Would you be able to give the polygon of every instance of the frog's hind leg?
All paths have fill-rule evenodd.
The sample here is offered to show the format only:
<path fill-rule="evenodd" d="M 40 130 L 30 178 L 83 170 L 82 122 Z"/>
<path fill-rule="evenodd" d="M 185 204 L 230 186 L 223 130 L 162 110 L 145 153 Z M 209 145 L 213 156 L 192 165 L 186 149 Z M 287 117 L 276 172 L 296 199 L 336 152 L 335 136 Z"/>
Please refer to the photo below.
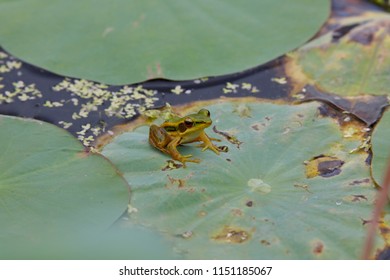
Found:
<path fill-rule="evenodd" d="M 149 143 L 156 148 L 164 152 L 165 152 L 165 148 L 169 143 L 171 140 L 170 136 L 169 136 L 165 130 L 153 124 L 152 124 L 149 129 Z"/>
<path fill-rule="evenodd" d="M 177 149 L 177 147 L 179 144 L 181 140 L 181 138 L 177 138 L 173 140 L 166 146 L 167 153 L 175 160 L 177 160 L 183 163 L 184 167 L 185 166 L 185 162 L 193 162 L 198 163 L 201 161 L 198 159 L 191 159 L 189 158 L 193 156 L 191 155 L 181 155 Z"/>

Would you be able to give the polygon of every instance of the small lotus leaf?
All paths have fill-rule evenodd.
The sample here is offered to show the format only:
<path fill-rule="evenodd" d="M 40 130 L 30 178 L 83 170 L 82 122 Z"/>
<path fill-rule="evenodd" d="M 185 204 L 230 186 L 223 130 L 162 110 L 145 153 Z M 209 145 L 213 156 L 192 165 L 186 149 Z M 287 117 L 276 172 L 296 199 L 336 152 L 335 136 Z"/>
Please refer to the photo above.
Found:
<path fill-rule="evenodd" d="M 336 42 L 324 42 L 324 38 L 329 38 L 329 34 L 324 35 L 308 45 L 293 53 L 292 56 L 296 58 L 299 66 L 302 70 L 305 78 L 301 76 L 297 75 L 300 79 L 306 79 L 308 83 L 315 84 L 324 91 L 343 96 L 357 96 L 366 94 L 375 95 L 389 95 L 390 80 L 388 78 L 390 71 L 390 58 L 387 51 L 390 46 L 390 36 L 389 32 L 390 18 L 388 15 L 379 14 L 377 20 L 367 20 L 368 22 L 356 27 L 346 35 Z"/>
<path fill-rule="evenodd" d="M 127 207 L 129 196 L 129 187 L 110 162 L 99 155 L 86 153 L 80 142 L 67 132 L 55 126 L 39 121 L 6 116 L 0 116 L 0 222 L 1 226 L 0 233 L 1 246 L 0 259 L 43 258 L 79 258 L 83 255 L 90 259 L 95 256 L 87 250 L 82 252 L 78 247 L 86 246 L 84 241 L 103 238 L 104 234 L 121 215 Z M 91 242 L 89 249 L 94 249 Z M 97 242 L 93 244 L 100 246 Z"/>

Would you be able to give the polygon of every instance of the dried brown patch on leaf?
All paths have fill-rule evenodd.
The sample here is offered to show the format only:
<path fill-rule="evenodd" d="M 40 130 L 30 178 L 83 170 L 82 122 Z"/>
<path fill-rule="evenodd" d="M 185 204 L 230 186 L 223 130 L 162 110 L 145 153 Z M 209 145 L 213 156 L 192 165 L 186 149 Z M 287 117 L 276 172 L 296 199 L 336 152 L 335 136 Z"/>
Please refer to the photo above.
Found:
<path fill-rule="evenodd" d="M 239 244 L 247 241 L 251 238 L 251 234 L 248 231 L 238 227 L 230 226 L 224 226 L 221 230 L 214 235 L 212 237 L 213 240 L 225 243 Z"/>
<path fill-rule="evenodd" d="M 343 198 L 344 201 L 351 202 L 357 202 L 368 201 L 368 198 L 364 195 L 357 194 L 355 195 L 350 195 Z"/>
<path fill-rule="evenodd" d="M 367 46 L 371 44 L 375 44 L 378 41 L 383 39 L 381 37 L 390 35 L 390 22 L 389 18 L 382 18 L 382 19 L 372 21 L 357 27 L 351 30 L 351 31 L 347 36 L 350 42 L 355 42 Z"/>
<path fill-rule="evenodd" d="M 319 155 L 304 163 L 306 168 L 305 172 L 307 178 L 313 178 L 319 176 L 326 177 L 330 177 L 335 176 L 341 173 L 341 168 L 345 162 L 335 157 L 323 155 Z"/>
<path fill-rule="evenodd" d="M 253 201 L 251 200 L 249 200 L 244 204 L 248 207 L 252 207 L 253 205 Z"/>
<path fill-rule="evenodd" d="M 172 160 L 167 160 L 167 164 L 160 170 L 165 171 L 176 169 L 183 167 L 183 164 L 178 163 Z"/>
<path fill-rule="evenodd" d="M 168 181 L 165 187 L 168 189 L 176 188 L 178 189 L 182 189 L 186 187 L 187 187 L 187 182 L 188 178 L 180 179 L 182 178 L 174 178 L 168 175 L 168 177 L 167 175 Z"/>
<path fill-rule="evenodd" d="M 264 239 L 260 241 L 261 244 L 266 246 L 270 246 L 271 244 L 268 240 L 264 240 Z"/>
<path fill-rule="evenodd" d="M 351 186 L 360 185 L 364 184 L 365 185 L 370 184 L 371 181 L 370 178 L 366 178 L 359 180 L 355 180 L 348 184 Z"/>
<path fill-rule="evenodd" d="M 343 113 L 347 113 L 352 116 L 357 118 L 362 121 L 368 126 L 370 126 L 378 121 L 381 116 L 383 109 L 389 105 L 388 96 L 374 96 L 366 95 L 354 97 L 342 97 L 335 94 L 326 92 L 322 90 L 317 87 L 310 85 L 305 85 L 303 89 L 300 93 L 300 102 L 309 101 L 321 101 L 336 107 L 339 111 Z"/>
<path fill-rule="evenodd" d="M 311 244 L 312 251 L 315 256 L 320 256 L 323 252 L 325 249 L 324 243 L 323 242 L 319 240 L 314 240 L 316 241 L 312 241 Z"/>
<path fill-rule="evenodd" d="M 228 141 L 234 145 L 236 145 L 237 148 L 240 148 L 240 145 L 244 142 L 239 141 L 236 137 L 236 136 L 231 134 L 227 132 L 221 131 L 216 128 L 216 126 L 213 126 L 213 131 L 218 134 L 225 138 Z M 228 149 L 224 148 L 226 146 L 221 146 L 221 148 L 219 150 L 223 152 L 226 152 L 227 150 Z"/>
<path fill-rule="evenodd" d="M 244 214 L 244 213 L 241 209 L 237 208 L 235 208 L 231 210 L 231 212 L 232 216 L 239 217 L 243 216 Z"/>

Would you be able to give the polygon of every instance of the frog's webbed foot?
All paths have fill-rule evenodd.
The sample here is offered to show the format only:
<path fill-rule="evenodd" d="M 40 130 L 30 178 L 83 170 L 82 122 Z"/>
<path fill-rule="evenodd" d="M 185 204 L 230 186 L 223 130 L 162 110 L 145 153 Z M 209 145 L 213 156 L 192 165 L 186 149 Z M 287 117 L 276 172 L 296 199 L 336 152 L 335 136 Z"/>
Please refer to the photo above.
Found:
<path fill-rule="evenodd" d="M 200 135 L 198 140 L 202 142 L 204 142 L 199 145 L 199 147 L 203 147 L 202 151 L 209 149 L 213 151 L 217 154 L 219 155 L 220 153 L 218 147 L 213 144 L 211 140 L 218 141 L 222 141 L 219 139 L 214 138 L 210 138 L 207 136 L 208 135 L 204 133 Z"/>
<path fill-rule="evenodd" d="M 183 156 L 181 159 L 182 162 L 192 162 L 197 163 L 201 162 L 201 160 L 196 158 L 189 158 L 193 156 L 191 155 L 185 155 L 187 156 Z"/>
<path fill-rule="evenodd" d="M 180 155 L 179 157 L 173 159 L 180 161 L 182 163 L 184 168 L 186 168 L 186 162 L 189 162 L 200 163 L 201 160 L 196 158 L 192 158 L 191 160 L 192 155 L 183 155 L 185 156 Z"/>
<path fill-rule="evenodd" d="M 208 149 L 212 150 L 214 152 L 219 155 L 220 153 L 218 147 L 213 144 L 210 141 L 211 145 L 209 144 L 204 143 L 199 145 L 200 147 L 204 147 L 202 149 L 202 152 Z"/>

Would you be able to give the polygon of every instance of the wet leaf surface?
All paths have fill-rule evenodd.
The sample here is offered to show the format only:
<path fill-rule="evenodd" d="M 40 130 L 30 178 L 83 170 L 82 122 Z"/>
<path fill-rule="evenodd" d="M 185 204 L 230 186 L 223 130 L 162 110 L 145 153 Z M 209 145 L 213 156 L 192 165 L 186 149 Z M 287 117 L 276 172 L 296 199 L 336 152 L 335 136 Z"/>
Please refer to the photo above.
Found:
<path fill-rule="evenodd" d="M 117 166 L 132 185 L 134 192 L 130 205 L 138 211 L 131 211 L 129 222 L 146 226 L 159 232 L 174 244 L 174 248 L 186 258 L 220 258 L 251 259 L 256 258 L 297 259 L 354 259 L 358 257 L 365 227 L 360 220 L 369 218 L 375 192 L 365 160 L 366 152 L 350 153 L 361 141 L 345 138 L 333 121 L 319 116 L 317 103 L 304 104 L 297 106 L 251 103 L 238 103 L 251 111 L 250 117 L 245 117 L 234 111 L 238 104 L 226 102 L 207 106 L 207 107 L 218 130 L 227 132 L 243 143 L 238 147 L 224 139 L 222 144 L 228 146 L 229 151 L 218 156 L 209 151 L 202 152 L 194 145 L 184 145 L 180 149 L 183 154 L 190 154 L 202 160 L 199 164 L 188 163 L 187 168 L 164 169 L 165 163 L 170 160 L 168 156 L 151 147 L 148 143 L 148 126 L 143 126 L 119 136 L 103 149 L 103 153 Z M 307 179 L 305 173 L 305 161 L 321 154 L 325 154 L 342 160 L 341 172 L 330 177 L 317 176 Z M 197 111 L 200 107 L 195 107 L 182 112 Z M 348 197 L 364 197 L 364 199 L 348 199 Z M 209 129 L 209 136 L 214 137 L 214 133 Z"/>

